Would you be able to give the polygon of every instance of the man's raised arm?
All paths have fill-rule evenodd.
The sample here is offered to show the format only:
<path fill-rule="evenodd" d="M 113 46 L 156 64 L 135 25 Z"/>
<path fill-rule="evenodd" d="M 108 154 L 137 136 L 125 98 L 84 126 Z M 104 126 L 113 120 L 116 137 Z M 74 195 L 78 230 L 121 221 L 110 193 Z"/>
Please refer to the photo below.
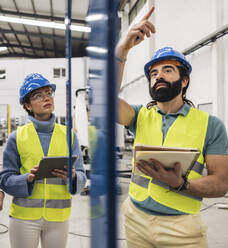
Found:
<path fill-rule="evenodd" d="M 151 34 L 151 33 L 155 33 L 155 28 L 153 24 L 148 20 L 152 14 L 154 10 L 154 6 L 153 5 L 146 15 L 142 18 L 140 22 L 131 27 L 127 33 L 126 37 L 123 37 L 117 46 L 116 51 L 117 68 L 118 74 L 117 81 L 118 85 L 117 88 L 119 93 L 121 86 L 122 82 L 125 63 L 129 50 L 143 41 L 145 36 L 149 38 Z M 129 126 L 135 114 L 133 108 L 126 102 L 122 99 L 118 98 L 118 122 L 123 125 L 128 126 Z"/>

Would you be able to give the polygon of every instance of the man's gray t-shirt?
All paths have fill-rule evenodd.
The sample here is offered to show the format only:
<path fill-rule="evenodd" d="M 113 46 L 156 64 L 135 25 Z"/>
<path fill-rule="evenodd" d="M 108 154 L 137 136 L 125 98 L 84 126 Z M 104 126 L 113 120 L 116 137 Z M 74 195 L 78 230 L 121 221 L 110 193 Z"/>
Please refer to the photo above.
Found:
<path fill-rule="evenodd" d="M 203 152 L 203 156 L 211 154 L 212 155 L 228 155 L 228 142 L 226 129 L 222 121 L 218 118 L 211 115 L 209 116 L 207 132 L 204 145 Z M 173 215 L 184 214 L 184 213 L 171 208 L 165 206 L 155 201 L 149 196 L 145 201 L 141 202 L 137 202 L 135 199 L 131 199 L 136 206 L 142 210 L 150 214 L 157 215 Z M 164 113 L 157 107 L 157 112 L 162 115 L 162 123 L 163 141 L 165 138 L 168 130 L 173 123 L 179 115 L 186 116 L 190 110 L 190 106 L 186 103 L 176 113 L 172 113 L 168 114 Z M 136 133 L 137 121 L 138 114 L 143 105 L 131 105 L 135 111 L 135 115 L 133 120 L 128 128 L 135 136 Z"/>

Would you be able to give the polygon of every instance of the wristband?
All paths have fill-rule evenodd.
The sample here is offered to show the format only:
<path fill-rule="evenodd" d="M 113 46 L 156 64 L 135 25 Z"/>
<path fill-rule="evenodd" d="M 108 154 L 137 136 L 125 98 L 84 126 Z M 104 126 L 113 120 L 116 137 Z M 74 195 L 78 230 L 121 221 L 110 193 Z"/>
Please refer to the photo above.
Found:
<path fill-rule="evenodd" d="M 187 190 L 189 187 L 189 182 L 187 178 L 188 177 L 182 176 L 183 180 L 182 184 L 179 186 L 175 188 L 170 187 L 170 189 L 175 191 L 179 192 L 183 190 Z"/>
<path fill-rule="evenodd" d="M 116 60 L 122 63 L 126 62 L 127 59 L 125 58 L 121 58 L 117 56 L 115 56 Z"/>

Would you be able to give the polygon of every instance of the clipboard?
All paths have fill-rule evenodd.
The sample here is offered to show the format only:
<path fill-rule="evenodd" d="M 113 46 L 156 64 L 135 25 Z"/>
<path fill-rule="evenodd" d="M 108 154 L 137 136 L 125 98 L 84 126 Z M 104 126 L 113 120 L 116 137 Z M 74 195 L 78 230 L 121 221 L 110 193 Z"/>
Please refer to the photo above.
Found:
<path fill-rule="evenodd" d="M 41 161 L 40 162 L 39 167 L 34 180 L 39 180 L 45 178 L 52 178 L 57 177 L 52 174 L 53 170 L 58 169 L 67 170 L 63 167 L 68 164 L 67 163 L 68 156 L 60 156 L 56 157 L 43 157 Z M 77 159 L 77 155 L 73 155 L 75 156 L 72 156 L 72 164 L 74 164 L 75 163 Z"/>
<path fill-rule="evenodd" d="M 141 145 L 137 145 L 135 146 L 134 155 L 134 159 L 136 163 L 140 160 L 144 160 L 148 162 L 149 164 L 151 163 L 150 159 L 154 159 L 157 160 L 164 165 L 167 169 L 173 167 L 174 163 L 179 162 L 180 162 L 181 166 L 182 174 L 183 176 L 187 175 L 194 165 L 200 154 L 199 150 L 195 148 L 187 148 L 171 147 L 149 146 Z M 134 166 L 134 173 L 140 175 L 144 174 L 142 172 L 138 170 L 136 166 Z"/>

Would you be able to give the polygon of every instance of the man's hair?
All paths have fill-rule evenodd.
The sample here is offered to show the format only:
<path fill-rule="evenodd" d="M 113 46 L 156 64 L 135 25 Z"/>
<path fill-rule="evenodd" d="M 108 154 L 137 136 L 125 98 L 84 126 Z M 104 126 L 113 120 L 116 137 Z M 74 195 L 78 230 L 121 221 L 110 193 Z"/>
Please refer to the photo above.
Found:
<path fill-rule="evenodd" d="M 190 78 L 189 73 L 186 67 L 182 66 L 178 66 L 177 64 L 178 71 L 179 69 L 180 78 L 182 79 L 187 78 L 188 80 L 187 86 L 183 88 L 182 92 L 182 96 L 183 102 L 187 103 L 188 104 L 193 107 L 195 107 L 195 106 L 192 101 L 186 98 L 186 92 L 190 82 Z M 157 105 L 157 101 L 155 100 L 150 101 L 146 106 L 149 109 L 155 105 Z M 150 87 L 150 80 L 149 82 L 149 89 Z"/>

